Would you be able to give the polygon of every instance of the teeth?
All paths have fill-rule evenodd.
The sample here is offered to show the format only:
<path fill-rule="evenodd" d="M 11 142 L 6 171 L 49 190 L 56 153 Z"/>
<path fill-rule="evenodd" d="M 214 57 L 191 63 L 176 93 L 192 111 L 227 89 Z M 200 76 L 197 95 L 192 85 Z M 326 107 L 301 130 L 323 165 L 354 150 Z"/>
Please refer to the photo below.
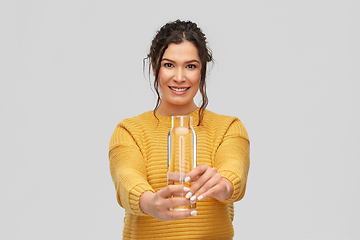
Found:
<path fill-rule="evenodd" d="M 170 87 L 170 89 L 171 89 L 178 92 L 183 92 L 189 89 L 189 87 L 187 88 L 176 88 Z"/>

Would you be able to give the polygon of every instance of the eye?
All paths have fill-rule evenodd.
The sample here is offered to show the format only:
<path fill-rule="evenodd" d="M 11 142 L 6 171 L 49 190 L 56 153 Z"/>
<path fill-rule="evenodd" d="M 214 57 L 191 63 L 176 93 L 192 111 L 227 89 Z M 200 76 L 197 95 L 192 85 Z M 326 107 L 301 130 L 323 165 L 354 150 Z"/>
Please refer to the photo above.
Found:
<path fill-rule="evenodd" d="M 174 65 L 171 63 L 164 63 L 163 66 L 169 68 L 173 67 Z"/>
<path fill-rule="evenodd" d="M 193 69 L 196 68 L 196 65 L 192 64 L 188 64 L 190 65 L 187 65 L 187 68 Z"/>

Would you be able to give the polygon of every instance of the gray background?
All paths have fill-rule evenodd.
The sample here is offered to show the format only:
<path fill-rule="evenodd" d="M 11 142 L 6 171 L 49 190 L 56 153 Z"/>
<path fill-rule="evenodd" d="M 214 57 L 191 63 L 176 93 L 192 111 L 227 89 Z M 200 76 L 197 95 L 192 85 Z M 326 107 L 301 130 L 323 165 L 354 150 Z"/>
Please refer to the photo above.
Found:
<path fill-rule="evenodd" d="M 360 239 L 359 174 L 360 167 L 359 60 L 359 20 L 360 1 L 184 1 L 127 1 L 87 0 L 31 1 L 1 0 L 0 5 L 0 185 L 1 198 L 0 213 L 0 239 L 121 239 L 124 210 L 117 205 L 107 157 L 109 139 L 117 123 L 123 119 L 153 109 L 155 97 L 142 70 L 142 63 L 156 30 L 166 22 L 177 18 L 194 20 L 206 33 L 216 61 L 209 77 L 208 92 L 210 102 L 208 109 L 222 114 L 238 116 L 247 128 L 251 139 L 251 164 L 247 192 L 244 199 L 236 204 L 235 239 Z"/>

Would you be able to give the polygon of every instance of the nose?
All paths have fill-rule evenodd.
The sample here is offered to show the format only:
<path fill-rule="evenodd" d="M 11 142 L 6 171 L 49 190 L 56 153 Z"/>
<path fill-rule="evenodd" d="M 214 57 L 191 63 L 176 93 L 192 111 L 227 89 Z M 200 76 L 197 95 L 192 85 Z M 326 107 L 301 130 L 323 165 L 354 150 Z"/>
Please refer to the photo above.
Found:
<path fill-rule="evenodd" d="M 176 82 L 180 83 L 185 81 L 185 77 L 184 73 L 182 69 L 177 69 L 175 73 L 174 80 Z"/>

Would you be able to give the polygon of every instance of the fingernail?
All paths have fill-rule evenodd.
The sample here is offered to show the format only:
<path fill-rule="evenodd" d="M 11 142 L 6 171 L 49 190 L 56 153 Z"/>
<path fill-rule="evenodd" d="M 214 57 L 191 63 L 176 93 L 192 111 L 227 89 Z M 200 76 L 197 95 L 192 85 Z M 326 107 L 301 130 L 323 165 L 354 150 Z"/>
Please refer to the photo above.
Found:
<path fill-rule="evenodd" d="M 196 216 L 197 215 L 197 211 L 193 210 L 195 211 L 193 211 L 189 214 L 191 214 L 191 216 Z"/>
<path fill-rule="evenodd" d="M 203 196 L 199 196 L 198 199 L 198 200 L 202 200 L 203 198 Z"/>
<path fill-rule="evenodd" d="M 189 199 L 192 195 L 191 191 L 190 193 L 189 191 L 186 195 L 186 198 Z"/>
<path fill-rule="evenodd" d="M 187 192 L 190 191 L 190 188 L 186 187 L 182 188 L 185 189 L 183 190 Z"/>
<path fill-rule="evenodd" d="M 192 196 L 190 199 L 190 201 L 194 202 L 196 200 L 196 196 Z"/>
<path fill-rule="evenodd" d="M 186 177 L 184 181 L 187 182 L 191 181 L 190 180 L 190 177 L 188 177 L 190 176 Z"/>

